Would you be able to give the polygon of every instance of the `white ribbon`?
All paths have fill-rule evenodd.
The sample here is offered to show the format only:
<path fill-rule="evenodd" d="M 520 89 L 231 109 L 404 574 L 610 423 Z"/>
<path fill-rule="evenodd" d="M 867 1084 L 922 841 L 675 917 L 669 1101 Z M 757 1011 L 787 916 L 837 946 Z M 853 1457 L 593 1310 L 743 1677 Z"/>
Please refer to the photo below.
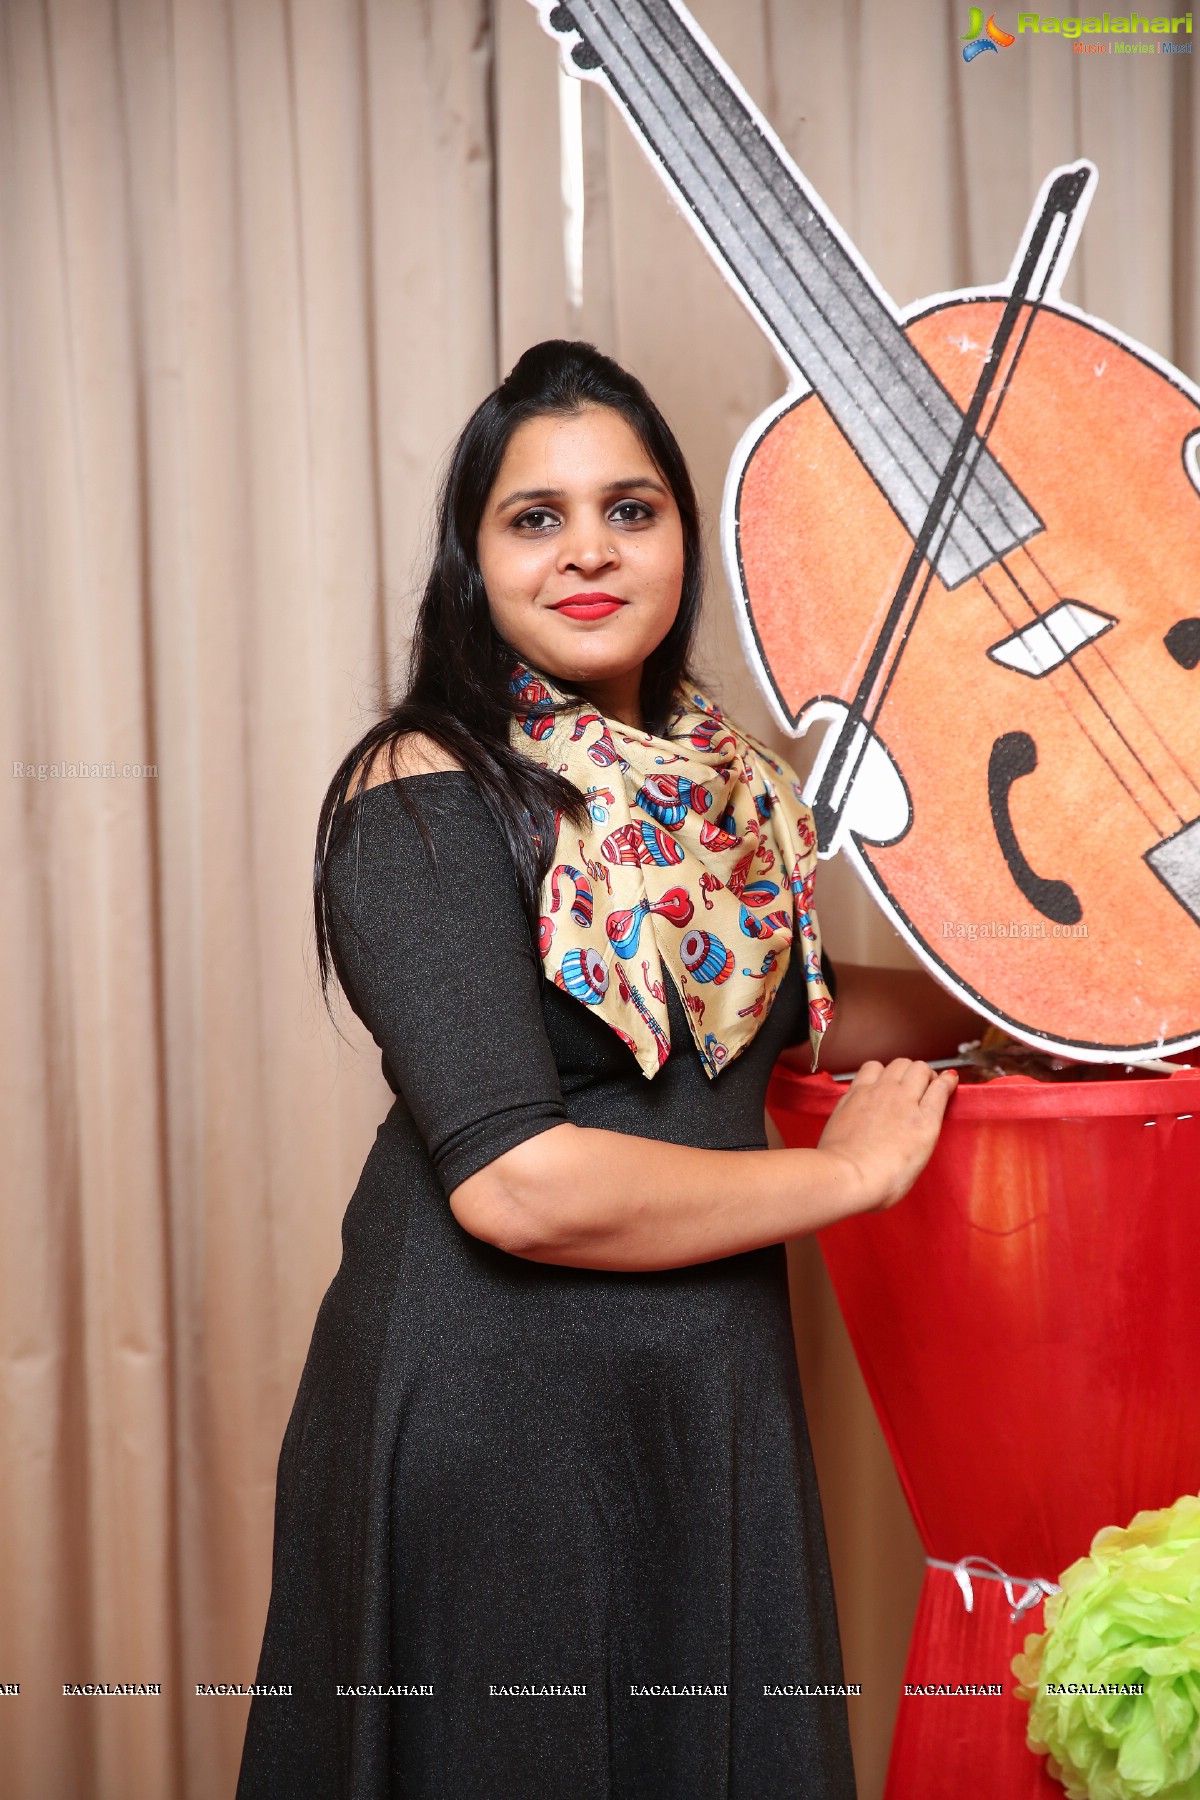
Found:
<path fill-rule="evenodd" d="M 993 1562 L 979 1556 L 968 1556 L 952 1562 L 926 1557 L 927 1566 L 953 1573 L 962 1593 L 965 1611 L 972 1612 L 974 1604 L 972 1577 L 1001 1581 L 1010 1606 L 1010 1621 L 1014 1623 L 1032 1606 L 1040 1603 L 1046 1596 L 1059 1591 L 1059 1585 L 1040 1578 L 1031 1579 L 1011 1577 Z M 1014 1591 L 1016 1586 L 1023 1586 L 1025 1590 L 1018 1601 Z"/>

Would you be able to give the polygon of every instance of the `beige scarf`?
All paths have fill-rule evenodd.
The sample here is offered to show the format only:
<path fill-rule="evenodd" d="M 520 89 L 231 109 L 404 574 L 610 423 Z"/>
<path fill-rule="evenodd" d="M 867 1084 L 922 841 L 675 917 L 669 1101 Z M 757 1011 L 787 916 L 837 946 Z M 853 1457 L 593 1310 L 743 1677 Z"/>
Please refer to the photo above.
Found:
<path fill-rule="evenodd" d="M 803 957 L 813 1068 L 834 1008 L 821 969 L 819 926 L 812 902 L 817 853 L 812 815 L 792 770 L 722 717 L 715 704 L 696 692 L 681 693 L 663 737 L 648 736 L 582 705 L 551 715 L 545 708 L 566 698 L 545 678 L 518 664 L 511 683 L 522 705 L 510 730 L 514 747 L 570 780 L 586 796 L 591 820 L 583 834 L 562 818 L 552 865 L 543 885 L 539 948 L 545 972 L 562 990 L 595 1009 L 633 1052 L 646 1078 L 653 1078 L 671 1050 L 663 970 L 679 992 L 705 1072 L 712 1079 L 747 1046 L 770 1011 L 796 943 Z"/>

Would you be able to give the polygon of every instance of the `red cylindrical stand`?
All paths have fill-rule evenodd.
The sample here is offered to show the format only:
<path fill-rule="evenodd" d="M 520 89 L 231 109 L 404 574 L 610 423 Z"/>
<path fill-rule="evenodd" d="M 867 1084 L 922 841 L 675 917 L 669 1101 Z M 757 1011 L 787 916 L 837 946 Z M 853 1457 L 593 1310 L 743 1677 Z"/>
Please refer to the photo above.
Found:
<path fill-rule="evenodd" d="M 984 1557 L 1014 1577 L 1017 1598 L 1035 1576 L 1051 1581 L 1088 1549 L 1095 1531 L 1200 1490 L 1200 1313 L 1193 1274 L 1200 1235 L 1200 1071 L 1182 1068 L 1163 1078 L 1047 1083 L 1014 1076 L 957 1088 L 932 1160 L 908 1196 L 890 1210 L 846 1221 L 820 1234 L 821 1246 L 850 1335 L 928 1557 L 947 1563 Z M 1009 1602 L 997 1581 L 973 1580 L 971 1611 L 952 1572 L 927 1568 L 904 1678 L 912 1687 L 1003 1686 L 1002 1696 L 903 1695 L 893 1745 L 885 1800 L 1061 1800 L 1063 1791 L 1024 1744 L 1028 1707 L 1016 1698 L 1010 1659 L 1044 1623 L 1040 1603 L 1011 1623 Z M 772 1080 L 768 1108 L 788 1145 L 814 1146 L 845 1086 L 824 1075 L 801 1077 L 781 1068 Z"/>

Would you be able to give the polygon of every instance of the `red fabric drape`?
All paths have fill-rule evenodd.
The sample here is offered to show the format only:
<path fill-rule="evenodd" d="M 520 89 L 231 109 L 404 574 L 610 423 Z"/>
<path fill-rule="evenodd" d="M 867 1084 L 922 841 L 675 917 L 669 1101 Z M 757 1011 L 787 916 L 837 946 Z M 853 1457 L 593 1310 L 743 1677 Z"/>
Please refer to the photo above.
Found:
<path fill-rule="evenodd" d="M 895 1209 L 843 1222 L 821 1234 L 821 1246 L 858 1358 L 928 1556 L 948 1562 L 983 1556 L 1016 1577 L 1051 1579 L 1088 1550 L 1095 1530 L 1200 1489 L 1200 1313 L 1193 1274 L 1200 1235 L 1200 1072 L 1181 1068 L 1167 1078 L 1046 1084 L 1015 1076 L 957 1089 L 934 1157 L 909 1195 Z M 952 1573 L 927 1569 L 904 1678 L 912 1685 L 1003 1684 L 1002 1697 L 902 1696 L 885 1800 L 1062 1800 L 1063 1790 L 1025 1746 L 1026 1705 L 1015 1698 L 1010 1659 L 1044 1623 L 1039 1603 L 1013 1624 L 1002 1587 L 976 1579 L 971 1613 Z M 826 1075 L 801 1077 L 781 1069 L 773 1079 L 768 1106 L 787 1144 L 813 1146 L 844 1087 Z"/>

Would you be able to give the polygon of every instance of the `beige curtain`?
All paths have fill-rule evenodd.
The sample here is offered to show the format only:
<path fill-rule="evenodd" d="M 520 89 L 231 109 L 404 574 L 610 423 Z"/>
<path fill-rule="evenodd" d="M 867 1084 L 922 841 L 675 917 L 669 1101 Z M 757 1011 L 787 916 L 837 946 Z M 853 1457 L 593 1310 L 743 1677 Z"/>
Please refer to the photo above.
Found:
<path fill-rule="evenodd" d="M 782 389 L 780 369 L 600 94 L 583 94 L 587 210 L 583 306 L 569 306 L 563 276 L 556 55 L 525 0 L 4 0 L 0 7 L 0 677 L 8 779 L 0 785 L 4 1224 L 0 1262 L 0 1684 L 3 1791 L 22 1800 L 216 1800 L 233 1792 L 246 1702 L 195 1696 L 196 1683 L 252 1680 L 268 1594 L 275 1462 L 319 1300 L 338 1263 L 340 1220 L 388 1094 L 350 1014 L 344 1043 L 323 1016 L 315 984 L 307 892 L 317 806 L 332 769 L 400 670 L 439 462 L 465 414 L 529 341 L 564 332 L 587 335 L 640 372 L 678 429 L 714 521 L 726 462 L 744 426 Z M 1087 60 L 1044 40 L 963 68 L 963 9 L 944 0 L 695 0 L 695 13 L 899 301 L 1003 275 L 1043 173 L 1083 151 L 1103 174 L 1066 293 L 1200 375 L 1197 82 L 1191 59 Z M 841 1601 L 863 1800 L 879 1795 L 920 1558 L 812 1245 L 793 1247 L 796 1323 Z M 823 870 L 826 933 L 834 958 L 901 962 L 903 953 L 843 868 Z M 749 726 L 770 724 L 740 657 L 716 547 L 703 657 Z M 155 1697 L 65 1698 L 75 1682 L 161 1683 Z"/>

